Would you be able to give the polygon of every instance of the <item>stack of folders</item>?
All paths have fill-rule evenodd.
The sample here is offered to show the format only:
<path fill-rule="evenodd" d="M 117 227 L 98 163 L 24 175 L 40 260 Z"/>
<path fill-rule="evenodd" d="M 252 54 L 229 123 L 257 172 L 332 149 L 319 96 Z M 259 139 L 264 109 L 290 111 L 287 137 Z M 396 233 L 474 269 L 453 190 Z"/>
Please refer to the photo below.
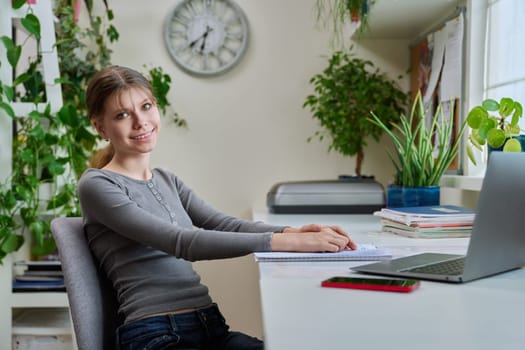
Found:
<path fill-rule="evenodd" d="M 64 279 L 60 261 L 16 261 L 14 264 L 13 292 L 27 292 L 50 291 L 65 291 Z"/>
<path fill-rule="evenodd" d="M 419 238 L 439 238 L 470 237 L 475 216 L 475 212 L 472 209 L 459 206 L 449 205 L 439 205 L 435 206 L 428 206 L 393 208 L 384 208 L 380 211 L 373 213 L 381 218 L 382 231 L 389 232 L 408 237 Z"/>

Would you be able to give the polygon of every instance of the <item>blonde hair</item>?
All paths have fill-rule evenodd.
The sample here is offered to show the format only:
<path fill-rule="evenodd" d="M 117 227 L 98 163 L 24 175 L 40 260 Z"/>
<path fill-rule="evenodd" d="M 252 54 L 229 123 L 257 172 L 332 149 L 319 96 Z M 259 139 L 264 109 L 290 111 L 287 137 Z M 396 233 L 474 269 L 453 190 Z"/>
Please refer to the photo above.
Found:
<path fill-rule="evenodd" d="M 102 168 L 110 162 L 114 155 L 114 149 L 111 143 L 105 147 L 100 150 L 97 151 L 89 160 L 89 166 L 93 168 L 101 169 Z"/>
<path fill-rule="evenodd" d="M 155 104 L 156 101 L 153 90 L 148 80 L 140 73 L 130 68 L 118 66 L 109 66 L 99 71 L 93 76 L 88 85 L 86 93 L 86 103 L 89 120 L 95 120 L 102 121 L 106 100 L 116 94 L 133 88 L 139 88 L 147 93 Z M 90 160 L 89 165 L 94 168 L 102 168 L 110 162 L 114 155 L 114 147 L 110 144 L 97 152 Z"/>

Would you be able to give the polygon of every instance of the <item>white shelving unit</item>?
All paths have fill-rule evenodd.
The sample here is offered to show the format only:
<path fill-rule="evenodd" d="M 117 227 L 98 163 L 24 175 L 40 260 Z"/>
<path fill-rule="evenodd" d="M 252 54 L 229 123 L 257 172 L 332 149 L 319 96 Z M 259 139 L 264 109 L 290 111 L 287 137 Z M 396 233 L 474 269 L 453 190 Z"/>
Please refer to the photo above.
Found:
<path fill-rule="evenodd" d="M 41 346 L 37 348 L 46 348 L 62 349 L 66 346 L 71 349 L 75 348 L 69 340 L 73 338 L 67 296 L 65 292 L 12 292 L 13 266 L 14 261 L 29 258 L 28 248 L 24 247 L 18 252 L 5 257 L 0 269 L 0 350 L 10 350 L 14 348 L 13 335 L 18 335 L 22 342 L 31 341 L 32 337 L 46 337 L 51 340 L 56 336 L 60 336 L 62 347 L 47 343 L 49 347 Z M 62 95 L 60 85 L 53 82 L 59 77 L 58 60 L 55 45 L 55 34 L 51 0 L 41 0 L 31 6 L 31 10 L 39 19 L 41 27 L 41 33 L 40 52 L 42 56 L 43 75 L 46 86 L 46 94 L 48 101 L 37 106 L 38 109 L 44 109 L 48 102 L 53 112 L 59 111 L 62 105 Z M 7 179 L 11 171 L 12 156 L 10 151 L 12 147 L 12 120 L 0 108 L 0 181 Z M 29 9 L 27 4 L 17 10 L 12 10 L 11 1 L 0 1 L 0 36 L 12 37 L 13 26 L 20 30 L 19 18 L 23 18 Z M 0 79 L 9 86 L 12 82 L 13 72 L 8 64 L 1 64 L 0 69 Z M 11 105 L 18 116 L 24 116 L 34 109 L 34 105 L 30 103 L 17 103 Z M 1 62 L 7 62 L 6 57 L 5 47 L 0 44 L 0 58 Z"/>
<path fill-rule="evenodd" d="M 67 307 L 55 308 L 48 307 L 44 308 L 30 308 L 18 309 L 13 313 L 12 336 L 12 348 L 17 349 L 23 349 L 32 348 L 55 350 L 69 350 L 73 349 L 73 339 L 69 312 Z"/>
<path fill-rule="evenodd" d="M 69 308 L 66 292 L 12 292 L 12 282 L 13 274 L 12 270 L 13 258 L 17 259 L 23 256 L 23 251 L 17 254 L 8 256 L 3 260 L 3 264 L 0 268 L 0 325 L 0 350 L 9 350 L 13 349 L 13 335 L 36 336 L 60 336 L 66 339 L 73 339 L 73 332 L 69 315 Z M 74 349 L 73 345 L 69 348 Z"/>

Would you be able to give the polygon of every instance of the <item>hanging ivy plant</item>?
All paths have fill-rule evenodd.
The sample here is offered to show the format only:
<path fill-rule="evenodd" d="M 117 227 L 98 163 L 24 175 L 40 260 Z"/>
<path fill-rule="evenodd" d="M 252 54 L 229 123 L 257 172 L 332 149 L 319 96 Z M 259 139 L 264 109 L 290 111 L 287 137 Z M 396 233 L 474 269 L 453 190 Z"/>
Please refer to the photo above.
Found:
<path fill-rule="evenodd" d="M 346 25 L 350 23 L 354 23 L 358 24 L 357 31 L 358 37 L 362 36 L 368 29 L 370 10 L 371 5 L 373 1 L 369 0 L 316 0 L 314 10 L 317 22 L 325 26 L 330 32 L 330 45 L 335 48 L 345 48 L 344 30 Z"/>

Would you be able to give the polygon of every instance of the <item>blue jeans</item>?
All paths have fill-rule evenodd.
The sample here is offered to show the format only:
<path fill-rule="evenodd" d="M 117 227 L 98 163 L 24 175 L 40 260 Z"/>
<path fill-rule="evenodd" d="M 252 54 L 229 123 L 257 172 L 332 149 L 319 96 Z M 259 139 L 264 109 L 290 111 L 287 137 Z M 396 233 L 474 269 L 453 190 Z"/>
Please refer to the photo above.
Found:
<path fill-rule="evenodd" d="M 163 349 L 208 350 L 263 350 L 264 346 L 262 340 L 237 332 L 229 331 L 229 327 L 215 304 L 207 308 L 186 313 L 157 316 L 150 317 L 126 323 L 119 327 L 116 334 L 117 350 L 159 350 Z"/>

